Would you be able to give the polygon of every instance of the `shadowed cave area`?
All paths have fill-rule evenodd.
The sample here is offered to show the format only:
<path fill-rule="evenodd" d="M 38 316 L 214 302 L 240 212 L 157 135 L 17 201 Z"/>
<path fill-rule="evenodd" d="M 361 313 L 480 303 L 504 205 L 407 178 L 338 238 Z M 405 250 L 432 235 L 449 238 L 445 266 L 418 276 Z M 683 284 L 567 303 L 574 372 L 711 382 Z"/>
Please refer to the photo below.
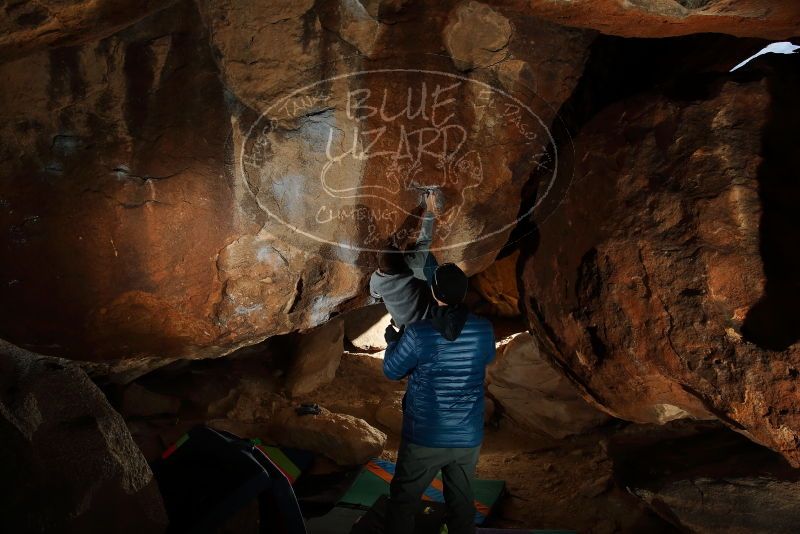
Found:
<path fill-rule="evenodd" d="M 800 7 L 763 1 L 504 2 L 387 0 L 317 1 L 186 0 L 164 3 L 103 0 L 70 4 L 5 2 L 0 40 L 0 247 L 0 513 L 4 532 L 383 533 L 389 488 L 415 412 L 422 362 L 397 381 L 386 370 L 397 346 L 385 338 L 392 305 L 370 291 L 375 271 L 405 270 L 421 252 L 458 265 L 469 278 L 463 307 L 491 324 L 496 354 L 478 385 L 483 435 L 473 488 L 477 533 L 796 532 L 800 521 L 800 316 L 794 311 L 800 295 L 799 136 L 800 53 L 763 53 L 731 73 L 733 67 L 776 41 L 800 42 Z M 436 478 L 419 503 L 415 533 L 455 532 L 448 482 Z M 472 393 L 439 391 L 425 416 L 466 404 Z M 415 282 L 431 303 L 423 273 Z"/>

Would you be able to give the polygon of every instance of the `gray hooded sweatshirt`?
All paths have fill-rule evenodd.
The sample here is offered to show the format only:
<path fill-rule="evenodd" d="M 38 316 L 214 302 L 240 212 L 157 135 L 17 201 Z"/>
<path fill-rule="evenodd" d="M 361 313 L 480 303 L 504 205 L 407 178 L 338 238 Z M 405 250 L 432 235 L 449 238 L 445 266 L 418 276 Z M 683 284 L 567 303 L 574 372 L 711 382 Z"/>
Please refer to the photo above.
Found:
<path fill-rule="evenodd" d="M 413 251 L 406 254 L 404 258 L 410 270 L 404 273 L 394 274 L 386 274 L 376 270 L 372 275 L 370 281 L 370 292 L 372 297 L 382 299 L 395 324 L 399 328 L 430 316 L 430 311 L 434 305 L 430 287 L 433 273 L 438 265 L 434 257 L 430 252 L 430 246 L 432 241 L 434 217 L 432 213 L 426 212 L 424 216 L 421 231 Z"/>

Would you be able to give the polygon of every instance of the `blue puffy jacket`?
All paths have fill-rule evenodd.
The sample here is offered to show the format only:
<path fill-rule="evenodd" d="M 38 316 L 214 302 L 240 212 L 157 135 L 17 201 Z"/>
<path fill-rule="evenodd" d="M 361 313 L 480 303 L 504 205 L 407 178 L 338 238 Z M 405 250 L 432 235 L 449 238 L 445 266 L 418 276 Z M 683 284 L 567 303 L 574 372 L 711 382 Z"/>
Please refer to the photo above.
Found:
<path fill-rule="evenodd" d="M 466 313 L 456 326 L 448 325 L 444 329 L 435 318 L 419 321 L 408 325 L 399 341 L 389 343 L 384 356 L 384 373 L 390 379 L 399 380 L 409 375 L 407 391 L 403 401 L 403 439 L 421 446 L 446 448 L 474 447 L 480 445 L 483 437 L 485 366 L 495 358 L 495 344 L 492 326 L 488 320 Z"/>

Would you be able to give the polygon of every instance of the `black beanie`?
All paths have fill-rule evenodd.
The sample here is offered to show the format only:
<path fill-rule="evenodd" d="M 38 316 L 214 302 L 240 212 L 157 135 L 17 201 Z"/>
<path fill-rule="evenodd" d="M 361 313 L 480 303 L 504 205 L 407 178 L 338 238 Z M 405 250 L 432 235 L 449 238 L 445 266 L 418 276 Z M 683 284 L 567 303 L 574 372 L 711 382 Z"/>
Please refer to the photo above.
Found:
<path fill-rule="evenodd" d="M 462 303 L 466 295 L 468 284 L 468 279 L 464 272 L 456 265 L 452 263 L 446 263 L 439 266 L 434 273 L 432 287 L 434 295 L 438 300 L 450 306 L 454 306 Z"/>

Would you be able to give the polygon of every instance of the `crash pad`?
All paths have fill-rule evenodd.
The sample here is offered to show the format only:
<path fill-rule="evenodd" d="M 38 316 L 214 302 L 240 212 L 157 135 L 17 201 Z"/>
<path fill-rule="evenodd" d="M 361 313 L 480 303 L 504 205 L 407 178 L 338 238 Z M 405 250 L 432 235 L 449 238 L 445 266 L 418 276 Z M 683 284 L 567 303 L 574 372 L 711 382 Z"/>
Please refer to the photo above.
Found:
<path fill-rule="evenodd" d="M 413 534 L 439 534 L 443 532 L 446 513 L 446 509 L 443 503 L 431 502 L 420 508 L 415 517 L 415 522 Z M 381 495 L 361 520 L 356 523 L 351 530 L 351 534 L 378 534 L 384 532 L 384 528 L 388 499 L 386 495 Z"/>
<path fill-rule="evenodd" d="M 263 444 L 259 438 L 249 440 L 270 459 L 286 477 L 292 485 L 294 484 L 298 477 L 312 465 L 314 458 L 314 453 L 302 449 L 284 448 L 273 446 Z"/>

